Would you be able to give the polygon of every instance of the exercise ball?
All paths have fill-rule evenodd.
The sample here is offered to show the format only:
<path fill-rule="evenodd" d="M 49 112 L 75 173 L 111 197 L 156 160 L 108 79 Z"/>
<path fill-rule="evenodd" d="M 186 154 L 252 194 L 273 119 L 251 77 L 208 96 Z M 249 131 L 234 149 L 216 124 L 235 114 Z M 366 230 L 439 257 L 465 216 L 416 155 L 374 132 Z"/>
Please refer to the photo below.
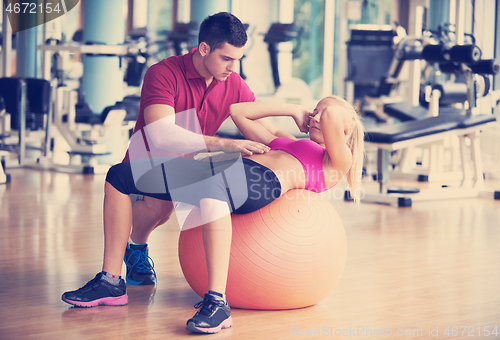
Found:
<path fill-rule="evenodd" d="M 292 190 L 258 211 L 242 215 L 232 214 L 232 241 L 226 295 L 231 307 L 250 309 L 274 310 L 302 308 L 316 304 L 328 295 L 339 281 L 345 266 L 346 256 L 346 236 L 340 217 L 332 205 L 318 194 L 305 190 Z M 201 297 L 207 292 L 208 279 L 201 227 L 192 227 L 201 225 L 199 210 L 193 210 L 187 217 L 179 239 L 179 260 L 184 275 L 191 288 Z"/>

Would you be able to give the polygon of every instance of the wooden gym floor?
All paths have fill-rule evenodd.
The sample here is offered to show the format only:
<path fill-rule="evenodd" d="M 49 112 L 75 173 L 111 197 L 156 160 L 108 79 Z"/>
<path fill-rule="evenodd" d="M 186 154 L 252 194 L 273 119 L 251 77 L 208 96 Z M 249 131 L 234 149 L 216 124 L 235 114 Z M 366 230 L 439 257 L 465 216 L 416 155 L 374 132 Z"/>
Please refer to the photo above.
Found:
<path fill-rule="evenodd" d="M 279 339 L 320 337 L 351 339 L 382 339 L 392 337 L 412 339 L 500 339 L 500 201 L 479 198 L 415 203 L 411 208 L 399 208 L 363 203 L 358 210 L 354 204 L 332 199 L 332 203 L 342 217 L 348 239 L 348 253 L 346 267 L 340 282 L 326 299 L 312 307 L 287 311 L 258 311 L 233 309 L 234 326 L 216 335 L 208 335 L 209 339 Z M 12 169 L 12 183 L 0 187 L 0 339 L 187 339 L 195 336 L 185 331 L 185 323 L 196 311 L 192 306 L 201 299 L 190 289 L 183 276 L 177 258 L 178 227 L 176 222 L 170 222 L 156 230 L 150 240 L 150 254 L 154 260 L 159 282 L 157 287 L 128 286 L 129 306 L 120 307 L 72 308 L 61 300 L 61 293 L 78 288 L 92 278 L 101 268 L 103 240 L 101 219 L 104 175 L 85 176 L 23 169 Z"/>

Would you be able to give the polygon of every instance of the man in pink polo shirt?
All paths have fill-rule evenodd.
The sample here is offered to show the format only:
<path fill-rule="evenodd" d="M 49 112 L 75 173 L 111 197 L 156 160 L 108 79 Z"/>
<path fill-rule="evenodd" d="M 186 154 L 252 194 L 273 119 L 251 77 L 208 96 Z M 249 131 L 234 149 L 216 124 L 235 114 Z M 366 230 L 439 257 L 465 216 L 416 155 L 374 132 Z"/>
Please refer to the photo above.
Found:
<path fill-rule="evenodd" d="M 162 144 L 190 150 L 198 150 L 200 138 L 204 149 L 210 151 L 239 152 L 247 154 L 268 152 L 269 148 L 261 143 L 244 140 L 234 140 L 214 137 L 221 124 L 229 115 L 229 107 L 232 103 L 255 101 L 253 93 L 235 70 L 242 56 L 247 37 L 245 28 L 241 21 L 229 13 L 222 12 L 206 18 L 200 26 L 198 48 L 191 50 L 187 55 L 170 57 L 150 67 L 145 76 L 141 93 L 140 110 L 130 145 L 124 160 L 146 167 L 164 157 L 191 157 L 185 153 L 175 153 L 155 146 L 148 136 L 147 130 L 159 123 L 164 124 L 159 132 L 175 130 L 180 127 L 182 137 L 173 137 L 171 133 L 160 133 Z M 147 242 L 149 235 L 155 228 L 168 220 L 173 210 L 173 203 L 148 197 L 133 204 L 133 225 L 110 225 L 105 223 L 104 232 L 105 239 L 103 272 L 99 274 L 98 280 L 77 290 L 63 294 L 63 301 L 79 301 L 86 306 L 97 305 L 111 296 L 123 295 L 126 291 L 124 280 L 109 273 L 120 273 L 123 259 L 127 266 L 127 283 L 144 285 L 156 283 L 156 275 L 150 261 Z"/>
<path fill-rule="evenodd" d="M 140 111 L 133 134 L 142 133 L 141 139 L 133 138 L 124 161 L 134 160 L 130 155 L 145 155 L 145 153 L 135 149 L 147 144 L 148 154 L 173 156 L 164 150 L 156 149 L 152 143 L 148 143 L 142 130 L 147 125 L 176 113 L 175 124 L 183 127 L 188 131 L 204 135 L 205 143 L 209 150 L 238 151 L 247 154 L 266 151 L 267 147 L 259 143 L 243 140 L 235 140 L 213 137 L 223 122 L 229 115 L 229 107 L 232 103 L 254 101 L 256 97 L 236 71 L 238 60 L 242 58 L 244 46 L 247 39 L 246 31 L 239 19 L 228 13 L 219 13 L 205 19 L 200 27 L 198 48 L 192 50 L 186 55 L 167 58 L 149 68 L 145 76 L 141 93 Z M 137 200 L 133 206 L 133 224 L 126 250 L 124 260 L 127 266 L 126 281 L 131 284 L 146 285 L 156 283 L 156 276 L 149 260 L 147 243 L 150 233 L 158 226 L 166 222 L 173 212 L 173 203 L 145 196 L 142 200 Z M 106 246 L 113 241 L 106 238 Z M 184 114 L 190 110 L 196 114 Z M 123 226 L 124 230 L 130 226 Z"/>
<path fill-rule="evenodd" d="M 243 49 L 247 39 L 245 28 L 237 18 L 228 13 L 219 13 L 205 19 L 200 27 L 198 48 L 183 56 L 168 58 L 152 66 L 145 76 L 141 96 L 140 111 L 125 159 L 129 163 L 124 163 L 116 177 L 120 180 L 131 174 L 135 184 L 144 179 L 147 189 L 139 191 L 148 194 L 158 193 L 163 182 L 172 193 L 174 189 L 189 187 L 214 178 L 213 162 L 206 163 L 211 175 L 195 183 L 183 183 L 183 173 L 191 169 L 180 168 L 180 174 L 171 187 L 167 183 L 169 163 L 184 157 L 191 157 L 195 151 L 222 151 L 236 154 L 238 158 L 243 154 L 263 153 L 269 151 L 269 146 L 252 141 L 226 139 L 213 137 L 221 124 L 229 115 L 229 107 L 232 103 L 255 101 L 254 95 L 236 72 L 237 61 L 243 57 Z M 106 195 L 104 207 L 104 257 L 102 270 L 89 282 L 77 290 L 65 292 L 62 296 L 63 301 L 79 307 L 93 307 L 101 305 L 125 306 L 128 302 L 125 280 L 120 276 L 124 259 L 127 266 L 127 283 L 143 285 L 156 283 L 156 276 L 148 254 L 147 240 L 150 233 L 169 218 L 173 209 L 172 202 L 145 196 L 143 200 L 136 201 L 132 210 L 132 229 L 129 223 L 111 223 L 118 216 L 126 216 L 130 221 L 130 207 L 127 200 L 114 199 Z M 232 325 L 231 311 L 223 292 L 207 291 L 202 302 L 195 306 L 200 310 L 185 324 L 188 330 L 204 333 L 213 333 Z M 210 242 L 218 238 L 209 232 L 208 238 Z M 193 197 L 196 191 L 182 194 Z M 214 264 L 220 254 L 214 254 Z M 222 216 L 215 213 L 215 218 Z"/>

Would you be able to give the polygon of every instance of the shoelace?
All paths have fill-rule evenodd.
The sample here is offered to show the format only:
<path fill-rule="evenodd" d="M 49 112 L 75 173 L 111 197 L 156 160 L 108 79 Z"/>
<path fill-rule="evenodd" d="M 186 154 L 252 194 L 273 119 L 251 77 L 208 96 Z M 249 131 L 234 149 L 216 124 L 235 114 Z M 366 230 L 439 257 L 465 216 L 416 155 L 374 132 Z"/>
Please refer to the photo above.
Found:
<path fill-rule="evenodd" d="M 204 299 L 193 306 L 197 309 L 201 307 L 201 309 L 196 313 L 199 314 L 208 315 L 212 314 L 213 308 L 213 307 L 218 306 L 216 307 L 221 307 L 225 305 L 225 302 L 221 300 L 213 299 L 215 300 L 210 300 Z"/>
<path fill-rule="evenodd" d="M 126 263 L 128 267 L 132 268 L 137 265 L 138 271 L 139 272 L 147 272 L 148 270 L 152 270 L 155 277 L 156 279 L 156 273 L 154 269 L 154 262 L 151 257 L 150 258 L 148 254 L 147 256 L 145 251 L 138 250 L 134 250 L 127 259 Z M 130 258 L 135 255 L 135 261 L 131 264 L 129 265 Z"/>
<path fill-rule="evenodd" d="M 93 286 L 96 281 L 100 281 L 101 277 L 97 277 L 97 276 L 95 277 L 89 281 L 82 287 L 77 290 L 77 291 L 81 291 L 86 289 L 90 287 L 91 286 Z"/>

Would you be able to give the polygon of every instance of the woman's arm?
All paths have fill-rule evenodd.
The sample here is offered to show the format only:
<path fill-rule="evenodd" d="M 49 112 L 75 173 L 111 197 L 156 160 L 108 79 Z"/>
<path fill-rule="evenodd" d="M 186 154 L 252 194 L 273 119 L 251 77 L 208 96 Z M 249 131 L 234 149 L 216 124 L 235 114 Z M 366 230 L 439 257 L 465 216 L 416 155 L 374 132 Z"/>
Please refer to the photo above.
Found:
<path fill-rule="evenodd" d="M 335 172 L 335 178 L 341 179 L 350 169 L 352 161 L 352 155 L 350 150 L 346 143 L 346 136 L 350 134 L 350 129 L 352 129 L 350 122 L 351 118 L 350 114 L 343 111 L 341 108 L 327 107 L 321 114 L 320 123 L 320 127 L 322 131 L 325 145 L 328 154 L 332 162 L 331 166 Z"/>
<path fill-rule="evenodd" d="M 259 142 L 267 145 L 274 139 L 281 136 L 292 136 L 282 131 L 276 129 L 271 123 L 260 118 L 275 116 L 289 116 L 294 118 L 297 123 L 305 126 L 304 120 L 309 114 L 305 109 L 298 105 L 285 103 L 250 102 L 231 104 L 229 111 L 233 121 L 245 138 Z M 305 132 L 302 128 L 301 131 Z"/>
<path fill-rule="evenodd" d="M 292 139 L 296 139 L 294 136 L 282 130 L 280 130 L 267 118 L 261 118 L 256 121 L 258 122 L 272 134 L 277 137 L 286 137 Z"/>

